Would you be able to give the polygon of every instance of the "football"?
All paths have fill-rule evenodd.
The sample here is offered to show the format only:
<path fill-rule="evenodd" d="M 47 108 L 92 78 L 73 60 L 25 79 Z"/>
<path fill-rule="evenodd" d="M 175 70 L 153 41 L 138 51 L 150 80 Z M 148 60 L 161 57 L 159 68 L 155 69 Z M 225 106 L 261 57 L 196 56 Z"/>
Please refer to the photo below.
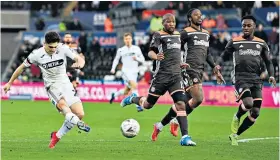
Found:
<path fill-rule="evenodd" d="M 136 136 L 139 132 L 140 130 L 140 126 L 138 122 L 134 119 L 127 119 L 123 121 L 121 125 L 121 131 L 124 137 L 125 136 L 127 138 L 132 138 Z"/>

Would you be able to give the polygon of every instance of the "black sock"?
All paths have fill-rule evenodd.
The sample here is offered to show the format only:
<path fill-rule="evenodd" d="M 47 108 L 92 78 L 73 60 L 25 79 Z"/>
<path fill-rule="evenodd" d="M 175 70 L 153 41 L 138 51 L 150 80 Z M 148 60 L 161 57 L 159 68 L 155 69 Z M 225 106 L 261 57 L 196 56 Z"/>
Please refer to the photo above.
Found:
<path fill-rule="evenodd" d="M 186 112 L 188 116 L 193 110 L 190 106 L 188 102 L 186 104 Z"/>
<path fill-rule="evenodd" d="M 248 117 L 248 115 L 243 121 L 243 122 L 239 128 L 238 129 L 237 135 L 240 135 L 254 124 L 255 123 L 251 121 Z"/>
<path fill-rule="evenodd" d="M 192 97 L 190 93 L 188 92 L 184 93 L 186 94 L 186 102 L 185 100 L 186 108 L 186 112 L 188 116 L 193 110 L 190 106 L 189 104 L 189 100 L 193 98 Z"/>
<path fill-rule="evenodd" d="M 238 113 L 237 111 L 236 115 L 239 120 L 247 111 L 244 111 L 241 106 L 242 105 L 244 104 L 240 104 L 239 106 Z"/>
<path fill-rule="evenodd" d="M 185 116 L 177 116 L 177 120 L 178 120 L 180 127 L 182 137 L 183 136 L 188 134 L 188 128 L 187 117 Z"/>
<path fill-rule="evenodd" d="M 133 97 L 131 101 L 131 102 L 135 104 L 140 105 L 139 102 L 142 97 Z"/>
<path fill-rule="evenodd" d="M 172 106 L 169 111 L 166 115 L 161 121 L 162 125 L 164 126 L 168 124 L 171 120 L 177 116 L 177 113 L 173 110 Z"/>

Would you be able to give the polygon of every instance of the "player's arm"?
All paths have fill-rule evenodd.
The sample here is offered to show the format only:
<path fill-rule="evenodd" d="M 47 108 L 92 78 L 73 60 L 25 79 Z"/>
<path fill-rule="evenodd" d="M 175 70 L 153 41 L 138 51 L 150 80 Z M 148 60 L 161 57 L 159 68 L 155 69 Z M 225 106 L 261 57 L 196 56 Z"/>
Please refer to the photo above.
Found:
<path fill-rule="evenodd" d="M 62 49 L 66 56 L 75 61 L 71 67 L 77 69 L 83 68 L 85 64 L 85 60 L 75 51 L 69 47 L 65 45 L 61 46 L 63 47 Z"/>
<path fill-rule="evenodd" d="M 153 60 L 158 60 L 160 61 L 164 59 L 164 54 L 159 52 L 158 47 L 159 47 L 161 43 L 160 38 L 160 34 L 157 32 L 155 32 L 152 38 L 152 40 L 150 44 L 150 51 L 148 53 L 148 57 Z"/>
<path fill-rule="evenodd" d="M 72 68 L 75 68 L 80 69 L 84 67 L 85 63 L 85 59 L 81 56 L 77 54 L 76 55 L 75 53 L 73 61 L 74 59 L 75 62 L 72 66 Z"/>
<path fill-rule="evenodd" d="M 138 46 L 137 49 L 138 47 L 135 58 L 133 59 L 135 60 L 142 64 L 145 62 L 145 59 L 140 48 Z"/>
<path fill-rule="evenodd" d="M 187 39 L 188 35 L 186 31 L 184 30 L 183 29 L 180 33 L 181 49 L 181 68 L 188 68 L 191 66 L 185 62 L 185 59 L 187 55 L 187 47 L 186 49 L 187 45 Z"/>
<path fill-rule="evenodd" d="M 31 66 L 31 64 L 36 62 L 36 57 L 34 51 L 24 60 L 24 61 L 21 65 L 17 67 L 17 68 L 13 73 L 10 79 L 5 85 L 3 88 L 6 94 L 10 89 L 10 88 L 13 83 L 18 77 L 26 68 Z"/>
<path fill-rule="evenodd" d="M 224 51 L 221 55 L 216 62 L 217 65 L 222 65 L 223 62 L 226 61 L 230 60 L 231 56 L 232 57 L 234 50 L 233 46 L 233 42 L 231 39 L 227 44 Z"/>
<path fill-rule="evenodd" d="M 117 53 L 113 61 L 112 68 L 111 69 L 111 73 L 114 74 L 115 72 L 115 70 L 118 64 L 121 57 L 121 50 L 119 49 L 118 48 Z"/>
<path fill-rule="evenodd" d="M 273 65 L 271 61 L 271 59 L 269 55 L 270 55 L 270 51 L 269 48 L 265 42 L 264 45 L 264 46 L 261 53 L 262 58 L 264 61 L 268 72 L 269 78 L 269 82 L 273 84 L 273 86 L 276 86 L 276 81 L 274 77 L 274 72 Z"/>
<path fill-rule="evenodd" d="M 220 71 L 221 68 L 219 64 L 218 66 L 214 61 L 213 56 L 210 54 L 209 49 L 208 47 L 206 60 L 207 62 L 213 70 L 213 71 L 216 76 L 218 85 L 219 84 L 223 84 L 223 83 L 225 84 L 226 83 Z"/>

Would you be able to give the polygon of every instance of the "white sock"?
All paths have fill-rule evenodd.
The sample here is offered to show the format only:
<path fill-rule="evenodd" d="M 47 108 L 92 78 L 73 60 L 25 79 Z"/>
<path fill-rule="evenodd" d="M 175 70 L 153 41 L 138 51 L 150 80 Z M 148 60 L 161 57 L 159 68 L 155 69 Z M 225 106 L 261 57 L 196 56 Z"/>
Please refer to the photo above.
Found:
<path fill-rule="evenodd" d="M 78 125 L 77 124 L 80 120 L 76 115 L 71 112 L 69 114 L 68 112 L 65 116 L 65 120 L 66 120 L 74 125 Z"/>
<path fill-rule="evenodd" d="M 56 134 L 56 135 L 58 138 L 62 138 L 62 136 L 63 136 L 73 128 L 80 120 L 76 115 L 70 112 L 69 114 L 68 112 L 65 116 L 65 120 L 62 126 L 58 131 Z"/>
<path fill-rule="evenodd" d="M 159 129 L 161 131 L 163 128 L 164 127 L 162 123 L 160 122 L 156 124 L 157 129 Z"/>
<path fill-rule="evenodd" d="M 124 89 L 122 89 L 118 91 L 113 95 L 116 97 L 121 96 L 119 95 L 124 95 Z"/>
<path fill-rule="evenodd" d="M 62 126 L 58 131 L 56 134 L 56 135 L 60 140 L 65 134 L 66 136 L 66 133 L 70 131 L 74 126 L 74 125 L 66 120 L 65 120 Z"/>

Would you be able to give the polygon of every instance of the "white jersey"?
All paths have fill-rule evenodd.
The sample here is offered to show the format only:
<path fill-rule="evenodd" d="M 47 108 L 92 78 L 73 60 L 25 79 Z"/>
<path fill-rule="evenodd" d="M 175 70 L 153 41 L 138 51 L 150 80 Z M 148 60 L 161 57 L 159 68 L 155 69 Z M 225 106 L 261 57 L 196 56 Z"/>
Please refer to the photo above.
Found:
<path fill-rule="evenodd" d="M 142 63 L 144 63 L 145 59 L 140 48 L 137 46 L 133 45 L 130 47 L 124 46 L 118 49 L 117 52 L 116 56 L 113 62 L 112 69 L 113 70 L 115 70 L 117 65 L 118 65 L 120 57 L 122 62 L 123 63 L 122 68 L 122 72 L 126 73 L 129 72 L 138 73 L 139 71 L 139 67 L 138 69 L 139 62 Z M 136 60 L 133 59 L 133 57 L 136 57 Z"/>
<path fill-rule="evenodd" d="M 67 60 L 66 58 L 68 57 L 73 60 L 74 60 L 75 56 L 77 55 L 76 52 L 71 49 L 66 45 L 63 45 L 62 43 L 58 43 L 57 51 L 51 55 L 47 54 L 44 48 L 45 47 L 42 47 L 38 49 L 33 50 L 31 54 L 27 57 L 23 63 L 26 67 L 30 67 L 32 63 L 38 65 L 41 70 L 43 77 L 45 87 L 49 87 L 51 85 L 55 83 L 69 83 L 70 81 L 66 73 L 66 66 Z"/>

